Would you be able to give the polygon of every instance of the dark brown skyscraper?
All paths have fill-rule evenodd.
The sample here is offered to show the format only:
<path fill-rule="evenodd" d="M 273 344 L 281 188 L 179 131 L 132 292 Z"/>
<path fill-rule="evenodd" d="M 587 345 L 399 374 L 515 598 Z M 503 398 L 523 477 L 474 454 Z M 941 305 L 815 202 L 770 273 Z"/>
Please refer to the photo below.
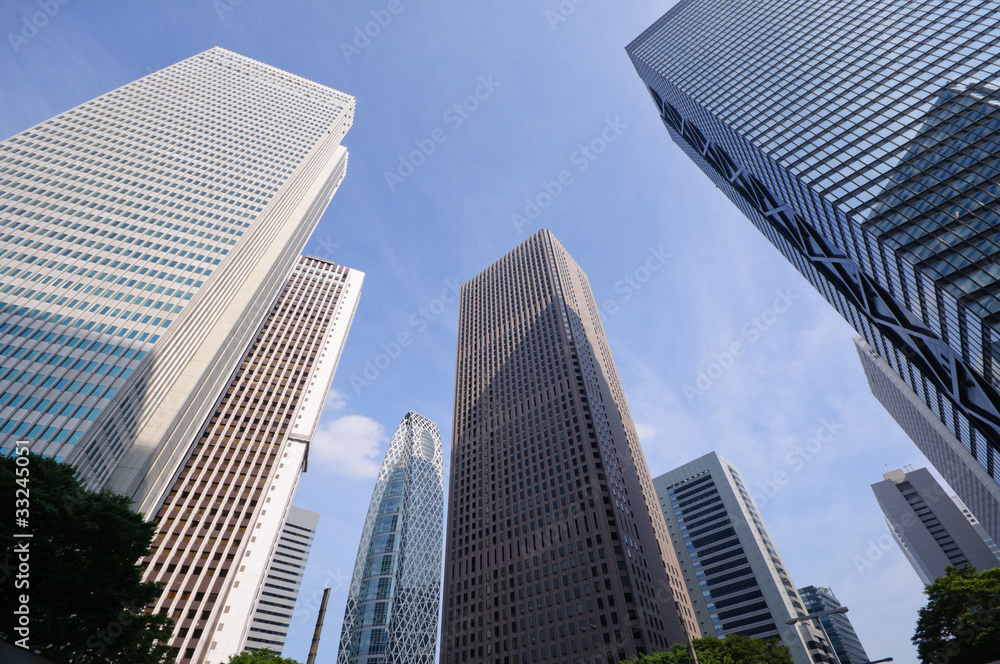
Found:
<path fill-rule="evenodd" d="M 462 287 L 448 511 L 441 664 L 468 662 L 600 664 L 659 650 L 698 633 L 688 598 L 586 276 L 551 233 L 543 229 Z"/>

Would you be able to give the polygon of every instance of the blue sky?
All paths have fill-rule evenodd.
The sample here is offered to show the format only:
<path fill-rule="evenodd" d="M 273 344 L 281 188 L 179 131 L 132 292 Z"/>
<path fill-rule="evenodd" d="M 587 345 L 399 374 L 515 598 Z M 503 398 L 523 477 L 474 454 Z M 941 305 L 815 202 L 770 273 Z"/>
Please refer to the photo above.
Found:
<path fill-rule="evenodd" d="M 797 585 L 829 585 L 843 602 L 870 656 L 917 662 L 910 640 L 923 598 L 919 580 L 889 536 L 869 486 L 888 469 L 928 463 L 870 394 L 851 341 L 854 332 L 671 142 L 623 48 L 673 2 L 575 0 L 495 3 L 284 0 L 64 1 L 6 0 L 0 4 L 0 137 L 10 136 L 77 104 L 216 44 L 357 96 L 356 122 L 344 142 L 351 153 L 347 176 L 306 250 L 367 272 L 362 298 L 296 504 L 323 514 L 285 655 L 305 661 L 322 587 L 333 587 L 318 661 L 332 661 L 337 648 L 349 577 L 376 470 L 394 429 L 407 410 L 416 410 L 441 426 L 447 460 L 450 447 L 457 313 L 453 290 L 542 226 L 551 228 L 588 274 L 653 475 L 714 450 L 735 464 L 761 497 L 760 509 Z M 744 350 L 700 395 L 687 390 L 735 342 Z M 35 35 L 24 24 L 47 5 L 51 16 Z M 822 430 L 830 440 L 813 453 L 803 446 Z M 392 342 L 406 332 L 414 341 L 397 353 Z M 384 369 L 374 367 L 385 347 L 395 355 Z M 427 157 L 409 158 L 422 145 Z M 367 25 L 374 37 L 357 38 Z"/>

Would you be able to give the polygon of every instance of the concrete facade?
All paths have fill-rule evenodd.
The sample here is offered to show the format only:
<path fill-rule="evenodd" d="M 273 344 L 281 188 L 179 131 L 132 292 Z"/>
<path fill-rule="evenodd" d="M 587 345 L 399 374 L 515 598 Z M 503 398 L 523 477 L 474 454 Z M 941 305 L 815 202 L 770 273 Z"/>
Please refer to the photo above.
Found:
<path fill-rule="evenodd" d="M 836 655 L 824 632 L 809 622 L 786 626 L 785 621 L 808 613 L 737 469 L 716 453 L 712 452 L 653 479 L 660 504 L 702 635 L 722 638 L 728 634 L 740 634 L 757 638 L 778 638 L 789 650 L 795 664 L 837 663 Z"/>
<path fill-rule="evenodd" d="M 961 568 L 971 566 L 980 571 L 1000 567 L 1000 563 L 987 544 L 955 503 L 927 470 L 923 468 L 907 472 L 896 470 L 884 474 L 884 480 L 871 486 L 892 534 L 923 583 L 930 584 L 950 566 Z"/>

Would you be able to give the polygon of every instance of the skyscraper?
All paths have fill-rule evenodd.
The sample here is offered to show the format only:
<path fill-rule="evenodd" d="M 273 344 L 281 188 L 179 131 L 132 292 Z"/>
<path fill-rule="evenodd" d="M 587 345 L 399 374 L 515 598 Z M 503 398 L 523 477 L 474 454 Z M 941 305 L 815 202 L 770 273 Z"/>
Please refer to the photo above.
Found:
<path fill-rule="evenodd" d="M 975 531 L 983 540 L 992 554 L 1000 560 L 1000 546 L 983 527 L 979 521 L 964 503 L 958 496 L 951 496 L 951 499 L 966 518 Z"/>
<path fill-rule="evenodd" d="M 363 273 L 318 258 L 301 257 L 235 373 L 212 414 L 186 445 L 187 457 L 154 514 L 157 526 L 143 580 L 162 582 L 165 587 L 152 609 L 167 612 L 176 621 L 171 643 L 179 663 L 219 664 L 245 648 L 255 608 L 275 594 L 265 586 L 267 573 L 301 474 L 308 463 L 308 451 L 360 297 Z"/>
<path fill-rule="evenodd" d="M 870 660 L 859 639 L 847 614 L 840 613 L 827 616 L 817 619 L 827 635 L 831 645 L 834 649 L 841 664 L 867 664 Z M 798 590 L 799 594 L 803 601 L 807 612 L 811 614 L 842 608 L 841 604 L 829 587 L 807 586 Z"/>
<path fill-rule="evenodd" d="M 691 634 L 697 634 L 694 619 L 586 275 L 548 229 L 541 230 L 463 286 L 460 293 L 459 330 L 445 566 L 441 663 L 616 662 L 641 652 L 654 652 L 686 639 L 683 620 Z"/>
<path fill-rule="evenodd" d="M 245 649 L 250 650 L 268 649 L 280 655 L 284 647 L 296 603 L 320 515 L 292 504 L 285 520 L 271 558 L 245 643 Z"/>
<path fill-rule="evenodd" d="M 789 650 L 795 664 L 822 662 L 838 664 L 833 649 L 822 630 L 809 622 L 787 625 L 785 621 L 808 613 L 737 469 L 716 453 L 712 452 L 652 479 L 690 598 L 695 610 L 701 635 L 721 637 L 736 634 L 766 639 L 778 637 Z"/>
<path fill-rule="evenodd" d="M 872 489 L 894 538 L 924 584 L 930 584 L 950 566 L 961 568 L 971 566 L 980 571 L 1000 567 L 1000 562 L 957 505 L 947 494 L 926 468 L 911 471 L 895 470 L 884 474 L 884 480 L 872 485 Z"/>
<path fill-rule="evenodd" d="M 626 48 L 674 141 L 833 305 L 960 442 L 994 480 L 1000 477 L 1000 286 L 998 267 L 996 157 L 999 150 L 1000 16 L 995 3 L 985 0 L 965 2 L 847 0 L 837 3 L 785 0 L 764 4 L 750 0 L 682 0 Z"/>
<path fill-rule="evenodd" d="M 90 488 L 105 486 L 133 497 L 144 513 L 151 513 L 242 358 L 344 174 L 347 151 L 339 143 L 353 120 L 354 98 L 220 48 L 213 48 L 78 106 L 0 143 L 0 410 L 0 452 L 9 453 L 14 438 L 30 439 L 32 451 L 71 461 Z"/>
<path fill-rule="evenodd" d="M 434 664 L 438 634 L 444 511 L 443 460 L 440 432 L 434 422 L 410 410 L 404 417 L 393 437 L 377 478 L 359 545 L 345 612 L 337 660 L 338 664 Z"/>
<path fill-rule="evenodd" d="M 994 541 L 1000 541 L 1000 485 L 995 482 L 980 463 L 924 402 L 862 338 L 856 338 L 855 343 L 871 391 L 948 483 L 971 509 L 982 526 Z"/>

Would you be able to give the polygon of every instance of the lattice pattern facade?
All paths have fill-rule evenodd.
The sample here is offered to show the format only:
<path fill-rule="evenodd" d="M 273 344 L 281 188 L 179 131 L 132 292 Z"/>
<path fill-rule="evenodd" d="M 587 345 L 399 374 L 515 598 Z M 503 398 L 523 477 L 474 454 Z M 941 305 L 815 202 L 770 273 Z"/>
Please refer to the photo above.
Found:
<path fill-rule="evenodd" d="M 536 661 L 599 664 L 664 649 L 698 632 L 686 592 L 586 275 L 548 229 L 537 233 L 463 286 L 460 297 L 458 359 L 448 516 L 441 663 L 488 662 L 495 664 L 528 664 Z"/>
<path fill-rule="evenodd" d="M 1000 541 L 1000 487 L 954 435 L 925 403 L 860 336 L 854 340 L 871 391 L 952 488 L 971 509 L 982 526 L 994 540 Z"/>
<path fill-rule="evenodd" d="M 995 3 L 917 0 L 884 3 L 862 0 L 826 4 L 803 0 L 753 1 L 683 0 L 627 48 L 674 141 L 862 335 L 870 346 L 909 386 L 995 481 L 1000 475 L 1000 302 L 997 177 L 1000 172 L 1000 14 Z"/>
<path fill-rule="evenodd" d="M 378 476 L 363 529 L 345 612 L 337 663 L 342 664 L 431 664 L 435 663 L 439 614 L 444 508 L 442 446 L 437 424 L 412 411 L 406 414 L 393 437 Z"/>

